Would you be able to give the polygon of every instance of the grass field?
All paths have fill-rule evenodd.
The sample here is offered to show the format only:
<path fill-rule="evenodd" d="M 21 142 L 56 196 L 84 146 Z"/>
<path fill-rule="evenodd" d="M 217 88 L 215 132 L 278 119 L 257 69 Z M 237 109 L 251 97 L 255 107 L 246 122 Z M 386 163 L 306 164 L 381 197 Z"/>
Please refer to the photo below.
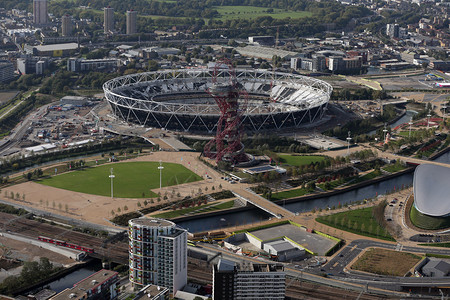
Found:
<path fill-rule="evenodd" d="M 316 218 L 316 221 L 323 224 L 360 235 L 372 237 L 391 241 L 395 241 L 389 233 L 382 227 L 378 223 L 372 214 L 373 207 L 368 207 L 370 208 L 357 209 Z"/>
<path fill-rule="evenodd" d="M 305 188 L 297 188 L 299 189 L 294 189 L 277 193 L 272 194 L 271 200 L 273 201 L 276 200 L 289 199 L 287 198 L 299 197 L 307 194 L 313 191 L 311 191 Z"/>
<path fill-rule="evenodd" d="M 17 91 L 8 91 L 6 92 L 0 92 L 0 104 L 2 104 L 14 98 L 18 93 Z"/>
<path fill-rule="evenodd" d="M 46 185 L 68 190 L 85 193 L 106 196 L 111 196 L 111 181 L 109 177 L 111 168 L 113 168 L 114 177 L 114 197 L 123 198 L 134 198 L 155 197 L 157 195 L 149 190 L 159 188 L 159 172 L 157 168 L 160 162 L 128 162 L 122 163 L 110 164 L 71 172 L 45 179 L 37 182 Z M 169 186 L 201 180 L 202 178 L 181 165 L 172 163 L 163 163 L 162 180 L 162 186 Z"/>
<path fill-rule="evenodd" d="M 298 155 L 279 155 L 280 159 L 281 157 L 281 162 L 289 165 L 294 166 L 308 165 L 313 162 L 319 162 L 325 160 L 325 157 L 321 156 L 307 155 L 302 156 Z"/>
<path fill-rule="evenodd" d="M 269 16 L 275 19 L 281 19 L 288 18 L 297 19 L 310 16 L 313 14 L 311 12 L 303 11 L 289 11 L 282 9 L 273 9 L 273 12 L 266 12 L 270 8 L 251 6 L 222 6 L 218 7 L 214 7 L 219 13 L 222 20 L 243 18 L 248 19 L 252 19 L 263 16 Z"/>
<path fill-rule="evenodd" d="M 382 168 L 384 170 L 388 172 L 393 173 L 406 169 L 406 166 L 404 166 L 400 164 L 392 164 Z"/>
<path fill-rule="evenodd" d="M 384 249 L 372 248 L 365 252 L 362 256 L 352 267 L 352 269 L 382 275 L 399 276 L 403 276 L 421 260 L 421 257 L 410 253 L 388 250 Z"/>
<path fill-rule="evenodd" d="M 188 213 L 200 210 L 198 213 L 204 213 L 219 210 L 228 209 L 233 207 L 234 205 L 234 201 L 232 200 L 217 205 L 211 204 L 207 204 L 199 206 L 186 208 L 173 211 L 170 211 L 154 215 L 152 217 L 167 219 L 178 217 Z"/>

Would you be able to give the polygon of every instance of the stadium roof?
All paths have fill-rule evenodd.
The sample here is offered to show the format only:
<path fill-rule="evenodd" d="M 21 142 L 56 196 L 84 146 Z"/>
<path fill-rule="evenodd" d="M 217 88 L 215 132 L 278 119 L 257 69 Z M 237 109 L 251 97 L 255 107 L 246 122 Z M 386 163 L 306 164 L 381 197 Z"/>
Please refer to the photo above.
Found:
<path fill-rule="evenodd" d="M 414 189 L 414 197 L 415 199 L 414 204 L 417 210 L 425 215 L 434 216 L 444 216 L 450 214 L 450 187 L 449 183 L 450 173 L 450 165 L 447 167 L 429 164 L 421 164 L 415 170 L 413 183 Z"/>

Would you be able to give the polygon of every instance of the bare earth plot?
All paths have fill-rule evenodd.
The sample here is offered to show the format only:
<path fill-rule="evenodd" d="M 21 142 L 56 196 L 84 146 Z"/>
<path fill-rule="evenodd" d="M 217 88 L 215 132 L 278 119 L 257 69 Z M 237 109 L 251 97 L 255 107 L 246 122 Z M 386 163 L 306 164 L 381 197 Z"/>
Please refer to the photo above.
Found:
<path fill-rule="evenodd" d="M 371 248 L 364 253 L 352 266 L 351 269 L 383 275 L 399 276 L 403 276 L 421 260 L 421 257 L 414 254 L 377 248 Z"/>

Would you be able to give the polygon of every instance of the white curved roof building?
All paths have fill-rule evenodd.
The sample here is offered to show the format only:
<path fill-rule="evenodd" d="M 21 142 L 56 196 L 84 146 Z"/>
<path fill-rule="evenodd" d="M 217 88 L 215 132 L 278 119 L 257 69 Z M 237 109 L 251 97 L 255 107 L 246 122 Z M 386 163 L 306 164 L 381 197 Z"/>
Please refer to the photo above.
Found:
<path fill-rule="evenodd" d="M 421 164 L 415 170 L 413 183 L 414 189 L 414 206 L 419 212 L 425 215 L 437 217 L 441 217 L 450 215 L 450 165 L 448 168 L 442 166 L 430 164 Z"/>

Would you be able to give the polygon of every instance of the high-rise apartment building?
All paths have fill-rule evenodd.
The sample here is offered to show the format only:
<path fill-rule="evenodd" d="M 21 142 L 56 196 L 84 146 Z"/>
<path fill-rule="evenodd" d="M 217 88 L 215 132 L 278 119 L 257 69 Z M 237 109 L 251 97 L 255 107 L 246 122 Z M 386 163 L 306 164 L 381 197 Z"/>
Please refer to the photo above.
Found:
<path fill-rule="evenodd" d="M 257 300 L 266 299 L 283 300 L 285 297 L 286 284 L 285 283 L 285 273 L 282 265 L 268 264 L 251 264 L 237 265 L 233 262 L 221 259 L 218 264 L 213 266 L 213 299 L 218 300 L 232 299 L 241 300 Z"/>
<path fill-rule="evenodd" d="M 73 27 L 72 24 L 72 17 L 68 15 L 64 15 L 61 20 L 62 22 L 62 36 L 71 36 L 72 34 Z"/>
<path fill-rule="evenodd" d="M 129 35 L 137 33 L 137 11 L 131 10 L 126 12 L 126 34 Z"/>
<path fill-rule="evenodd" d="M 399 24 L 387 24 L 386 27 L 386 35 L 390 36 L 392 38 L 399 38 L 400 29 Z"/>
<path fill-rule="evenodd" d="M 47 24 L 48 20 L 47 9 L 47 0 L 33 0 L 33 23 L 38 24 Z"/>
<path fill-rule="evenodd" d="M 114 28 L 114 9 L 108 6 L 104 8 L 104 33 L 108 33 L 113 32 Z"/>
<path fill-rule="evenodd" d="M 174 294 L 186 284 L 187 280 L 187 231 L 177 227 L 175 223 L 166 220 L 153 218 L 140 218 L 129 220 L 129 279 L 132 284 L 139 287 L 145 286 L 149 284 L 155 284 L 169 288 L 170 292 Z"/>

